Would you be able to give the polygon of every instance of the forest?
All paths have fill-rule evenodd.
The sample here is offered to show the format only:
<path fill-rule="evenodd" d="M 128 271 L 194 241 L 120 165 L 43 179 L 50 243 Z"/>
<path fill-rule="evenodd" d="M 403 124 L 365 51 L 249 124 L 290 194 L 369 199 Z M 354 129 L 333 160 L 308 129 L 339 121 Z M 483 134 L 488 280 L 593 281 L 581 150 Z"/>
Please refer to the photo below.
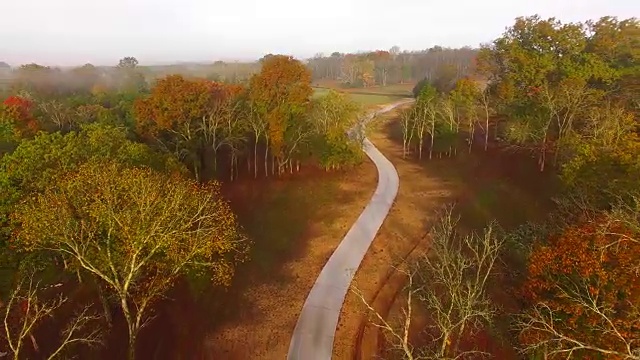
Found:
<path fill-rule="evenodd" d="M 534 359 L 640 359 L 640 280 L 638 276 L 640 228 L 640 87 L 640 24 L 636 18 L 621 20 L 609 17 L 582 23 L 567 23 L 533 16 L 519 19 L 500 37 L 478 50 L 474 69 L 483 82 L 466 77 L 446 83 L 423 80 L 414 87 L 416 102 L 399 114 L 402 157 L 421 162 L 495 150 L 513 155 L 503 168 L 515 168 L 534 160 L 539 174 L 527 182 L 545 183 L 547 173 L 560 184 L 551 196 L 553 204 L 542 219 L 529 221 L 509 229 L 491 220 L 484 228 L 469 232 L 459 229 L 460 216 L 451 207 L 444 210 L 429 232 L 429 248 L 403 270 L 408 281 L 404 292 L 407 299 L 397 325 L 368 305 L 378 326 L 389 336 L 387 345 L 405 359 L 439 359 L 499 357 L 487 342 L 487 337 L 517 351 L 518 355 Z M 416 320 L 411 314 L 413 304 L 426 313 L 419 347 L 408 341 L 416 331 L 407 325 Z M 510 297 L 511 301 L 499 300 L 499 294 Z M 548 195 L 538 191 L 538 200 Z M 510 210 L 526 212 L 524 208 Z"/>
<path fill-rule="evenodd" d="M 446 210 L 429 232 L 430 249 L 406 265 L 404 322 L 401 327 L 369 307 L 387 336 L 386 346 L 402 359 L 467 359 L 499 357 L 478 340 L 486 334 L 517 350 L 517 358 L 548 359 L 640 359 L 640 22 L 634 18 L 620 20 L 612 16 L 573 24 L 535 16 L 519 18 L 500 37 L 479 48 L 450 49 L 437 46 L 422 51 L 401 51 L 398 47 L 361 53 L 318 55 L 303 61 L 288 55 L 270 54 L 253 63 L 216 63 L 167 66 L 142 66 L 135 57 L 124 57 L 115 67 L 85 65 L 68 70 L 28 63 L 14 68 L 0 61 L 0 353 L 13 359 L 93 358 L 111 349 L 125 348 L 124 358 L 152 358 L 137 350 L 139 335 L 153 326 L 157 307 L 174 288 L 186 284 L 195 294 L 214 291 L 216 295 L 233 286 L 236 274 L 254 260 L 254 240 L 243 227 L 223 189 L 241 181 L 286 183 L 331 173 L 352 174 L 366 162 L 362 149 L 365 133 L 353 132 L 370 109 L 351 98 L 353 89 L 376 89 L 382 93 L 394 84 L 411 85 L 415 102 L 399 111 L 400 152 L 404 160 L 423 163 L 496 150 L 514 155 L 512 162 L 533 162 L 540 179 L 551 177 L 559 184 L 546 217 L 506 229 L 495 222 L 471 232 L 458 230 L 455 209 Z M 412 305 L 427 313 L 423 331 L 417 332 L 412 324 Z M 518 305 L 507 307 L 494 298 L 494 288 L 504 288 Z"/>

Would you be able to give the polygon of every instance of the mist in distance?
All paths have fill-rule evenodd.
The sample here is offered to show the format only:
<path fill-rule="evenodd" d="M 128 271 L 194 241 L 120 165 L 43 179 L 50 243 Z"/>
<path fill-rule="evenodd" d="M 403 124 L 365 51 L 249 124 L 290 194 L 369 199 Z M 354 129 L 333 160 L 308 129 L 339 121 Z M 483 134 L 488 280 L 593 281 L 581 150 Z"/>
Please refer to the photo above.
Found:
<path fill-rule="evenodd" d="M 15 66 L 33 62 L 49 66 L 74 66 L 90 63 L 97 65 L 115 65 L 123 56 L 135 56 L 143 66 L 183 62 L 244 61 L 255 60 L 267 53 L 283 53 L 306 59 L 316 53 L 351 52 L 389 48 L 397 44 L 402 50 L 419 50 L 438 45 L 452 47 L 477 46 L 499 36 L 516 17 L 538 14 L 543 18 L 555 17 L 564 22 L 583 21 L 609 15 L 624 18 L 640 16 L 640 1 L 614 0 L 606 2 L 599 0 L 543 0 L 532 2 L 497 0 L 476 1 L 470 0 L 439 1 L 411 0 L 386 1 L 376 0 L 332 0 L 316 1 L 274 0 L 270 1 L 248 0 L 220 1 L 194 0 L 173 1 L 163 0 L 120 0 L 98 1 L 74 0 L 23 0 L 3 3 L 4 18 L 0 23 L 0 60 Z"/>

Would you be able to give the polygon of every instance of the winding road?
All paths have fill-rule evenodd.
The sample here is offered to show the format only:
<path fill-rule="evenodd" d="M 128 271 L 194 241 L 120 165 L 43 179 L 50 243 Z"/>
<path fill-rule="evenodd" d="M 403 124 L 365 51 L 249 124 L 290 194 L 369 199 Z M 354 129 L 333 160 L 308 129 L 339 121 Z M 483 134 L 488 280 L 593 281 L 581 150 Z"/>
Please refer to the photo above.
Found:
<path fill-rule="evenodd" d="M 365 153 L 374 163 L 378 171 L 378 185 L 369 203 L 352 226 L 325 265 L 306 299 L 294 330 L 288 353 L 288 360 L 331 360 L 336 328 L 343 303 L 353 277 L 395 200 L 399 185 L 398 175 L 393 165 L 366 137 L 363 144 Z M 413 101 L 412 98 L 387 105 L 367 116 L 362 123 L 368 122 L 376 116 Z"/>

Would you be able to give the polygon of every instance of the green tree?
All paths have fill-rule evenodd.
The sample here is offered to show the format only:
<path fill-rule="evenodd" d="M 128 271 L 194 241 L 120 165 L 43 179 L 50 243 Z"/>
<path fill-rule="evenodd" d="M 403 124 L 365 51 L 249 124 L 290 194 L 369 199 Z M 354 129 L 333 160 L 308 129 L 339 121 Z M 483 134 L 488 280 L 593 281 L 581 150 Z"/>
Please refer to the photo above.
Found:
<path fill-rule="evenodd" d="M 461 123 L 460 117 L 464 118 L 467 124 L 469 152 L 471 151 L 475 134 L 475 126 L 478 116 L 478 104 L 481 95 L 477 85 L 472 79 L 464 78 L 457 81 L 453 90 L 451 91 L 450 96 L 456 107 L 458 117 L 456 122 Z"/>
<path fill-rule="evenodd" d="M 615 71 L 600 57 L 589 51 L 588 42 L 585 26 L 579 23 L 563 24 L 553 18 L 544 21 L 537 16 L 521 18 L 488 48 L 483 49 L 479 57 L 479 69 L 489 76 L 495 94 L 500 98 L 499 113 L 507 117 L 506 138 L 517 145 L 538 148 L 540 169 L 544 171 L 547 154 L 550 148 L 559 153 L 565 137 L 573 130 L 574 120 L 594 94 L 586 85 L 596 83 L 609 84 L 615 77 Z"/>
<path fill-rule="evenodd" d="M 232 279 L 235 263 L 243 259 L 247 244 L 228 205 L 221 197 L 216 183 L 204 186 L 178 177 L 161 174 L 150 169 L 126 168 L 114 162 L 92 162 L 81 166 L 77 171 L 64 174 L 48 184 L 40 195 L 27 197 L 16 209 L 12 218 L 22 226 L 14 239 L 19 246 L 36 251 L 52 252 L 75 263 L 102 283 L 116 296 L 128 326 L 129 346 L 129 359 L 134 359 L 136 339 L 139 331 L 147 321 L 151 305 L 167 291 L 179 276 L 191 272 L 205 272 L 215 284 L 228 285 Z"/>
<path fill-rule="evenodd" d="M 319 159 L 322 167 L 327 170 L 353 164 L 360 160 L 362 152 L 360 139 L 354 131 L 349 137 L 349 131 L 357 125 L 361 111 L 360 106 L 351 100 L 345 95 L 332 90 L 325 95 L 314 100 L 310 117 L 315 145 L 316 145 L 315 154 Z"/>

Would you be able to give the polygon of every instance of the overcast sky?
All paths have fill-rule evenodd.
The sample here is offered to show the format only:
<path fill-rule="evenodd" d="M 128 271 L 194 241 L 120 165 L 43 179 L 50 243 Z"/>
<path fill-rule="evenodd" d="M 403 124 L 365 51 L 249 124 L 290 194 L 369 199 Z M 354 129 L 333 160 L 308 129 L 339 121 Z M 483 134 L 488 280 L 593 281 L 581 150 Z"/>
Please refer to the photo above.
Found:
<path fill-rule="evenodd" d="M 0 60 L 15 65 L 32 62 L 48 65 L 75 65 L 89 62 L 98 65 L 112 65 L 125 56 L 136 56 L 142 65 L 182 61 L 244 60 L 258 58 L 266 53 L 283 53 L 306 58 L 318 52 L 325 53 L 385 49 L 397 44 L 402 49 L 424 49 L 436 45 L 456 47 L 466 45 L 475 46 L 498 37 L 517 16 L 539 14 L 545 18 L 554 16 L 563 21 L 579 21 L 613 15 L 621 18 L 640 17 L 640 0 L 325 0 L 65 0 L 1 0 L 0 5 Z"/>

